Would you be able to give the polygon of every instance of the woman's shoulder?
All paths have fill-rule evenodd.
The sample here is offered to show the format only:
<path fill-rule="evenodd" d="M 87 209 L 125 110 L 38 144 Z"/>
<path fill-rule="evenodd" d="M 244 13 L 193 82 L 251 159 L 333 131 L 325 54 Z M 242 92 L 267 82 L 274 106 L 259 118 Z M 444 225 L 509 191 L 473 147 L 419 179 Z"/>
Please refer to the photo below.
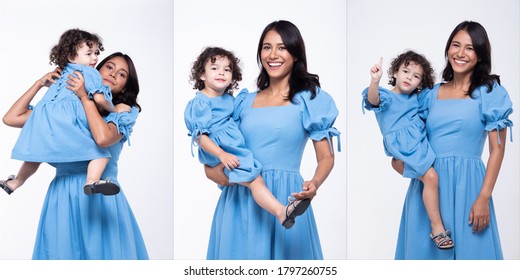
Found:
<path fill-rule="evenodd" d="M 300 100 L 304 102 L 314 102 L 312 101 L 321 102 L 334 102 L 332 96 L 327 92 L 320 87 L 316 87 L 314 95 L 312 91 L 308 90 L 303 90 L 298 92 L 294 97 L 295 100 L 300 101 Z"/>

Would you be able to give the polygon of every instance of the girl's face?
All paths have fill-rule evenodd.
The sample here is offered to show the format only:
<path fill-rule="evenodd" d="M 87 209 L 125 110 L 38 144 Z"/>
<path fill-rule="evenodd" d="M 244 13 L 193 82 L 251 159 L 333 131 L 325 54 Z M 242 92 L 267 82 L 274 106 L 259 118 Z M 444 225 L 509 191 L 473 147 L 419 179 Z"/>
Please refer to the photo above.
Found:
<path fill-rule="evenodd" d="M 415 63 L 410 61 L 408 65 L 401 64 L 397 73 L 394 73 L 393 77 L 397 80 L 393 91 L 397 93 L 404 94 L 408 94 L 412 93 L 415 89 L 421 85 L 423 73 L 423 70 L 421 66 Z"/>
<path fill-rule="evenodd" d="M 287 50 L 279 33 L 273 30 L 269 30 L 264 38 L 261 53 L 261 62 L 263 67 L 271 79 L 284 79 L 289 77 L 292 71 L 295 59 L 289 51 Z"/>
<path fill-rule="evenodd" d="M 229 59 L 223 56 L 216 56 L 214 62 L 210 61 L 213 59 L 208 60 L 205 65 L 204 72 L 200 78 L 204 83 L 205 86 L 203 90 L 207 93 L 218 96 L 224 94 L 229 85 L 232 83 L 232 70 Z"/>
<path fill-rule="evenodd" d="M 78 48 L 76 53 L 76 57 L 75 57 L 69 61 L 72 63 L 74 63 L 86 66 L 95 67 L 98 61 L 98 45 L 93 43 L 91 48 L 84 41 Z"/>
<path fill-rule="evenodd" d="M 466 30 L 459 30 L 453 38 L 447 53 L 448 61 L 453 69 L 454 73 L 465 74 L 471 74 L 475 67 L 478 61 L 477 55 L 472 44 L 472 40 L 470 36 Z"/>
<path fill-rule="evenodd" d="M 102 80 L 103 84 L 109 86 L 113 94 L 119 94 L 125 89 L 129 74 L 128 65 L 126 61 L 123 57 L 113 57 L 106 62 L 99 70 Z"/>

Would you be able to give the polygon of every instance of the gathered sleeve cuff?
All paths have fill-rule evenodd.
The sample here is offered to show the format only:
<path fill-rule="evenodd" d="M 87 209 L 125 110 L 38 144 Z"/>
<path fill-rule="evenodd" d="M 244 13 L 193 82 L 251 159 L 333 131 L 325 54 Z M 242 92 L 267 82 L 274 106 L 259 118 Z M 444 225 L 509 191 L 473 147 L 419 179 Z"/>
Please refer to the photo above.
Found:
<path fill-rule="evenodd" d="M 135 125 L 137 117 L 138 117 L 139 111 L 136 107 L 132 107 L 130 112 L 125 112 L 119 113 L 113 112 L 108 115 L 105 120 L 107 123 L 111 122 L 115 124 L 118 130 L 123 136 L 122 141 L 128 141 L 128 145 L 130 146 L 130 136 L 133 130 L 133 126 Z"/>
<path fill-rule="evenodd" d="M 191 153 L 194 157 L 193 147 L 198 145 L 203 134 L 209 134 L 212 116 L 212 110 L 210 105 L 207 101 L 200 98 L 193 98 L 188 104 L 185 110 L 184 114 L 184 118 L 186 126 L 188 130 L 188 134 L 191 138 Z"/>
<path fill-rule="evenodd" d="M 338 145 L 338 151 L 341 152 L 340 133 L 333 125 L 338 114 L 338 110 L 334 101 L 329 94 L 317 87 L 315 99 L 311 99 L 311 91 L 305 91 L 300 93 L 300 102 L 304 105 L 302 106 L 303 124 L 304 128 L 309 132 L 309 136 L 312 140 L 319 141 L 326 138 L 333 153 L 333 148 L 332 141 L 333 137 L 337 137 Z"/>
<path fill-rule="evenodd" d="M 481 108 L 481 119 L 485 124 L 485 128 L 487 131 L 500 130 L 508 127 L 512 128 L 513 122 L 509 119 L 509 115 L 513 112 L 512 105 L 509 95 L 506 89 L 497 83 L 495 83 L 490 93 L 487 86 L 481 86 L 475 90 L 475 93 L 479 95 Z M 510 132 L 510 141 L 512 141 L 512 129 Z M 500 145 L 500 138 L 498 135 L 498 142 Z"/>
<path fill-rule="evenodd" d="M 368 101 L 368 86 L 362 93 L 362 109 L 363 113 L 365 113 L 365 109 L 368 110 L 376 112 L 380 112 L 386 110 L 390 104 L 392 99 L 390 97 L 388 90 L 385 89 L 381 87 L 379 87 L 379 92 L 380 104 L 376 106 L 372 104 Z"/>

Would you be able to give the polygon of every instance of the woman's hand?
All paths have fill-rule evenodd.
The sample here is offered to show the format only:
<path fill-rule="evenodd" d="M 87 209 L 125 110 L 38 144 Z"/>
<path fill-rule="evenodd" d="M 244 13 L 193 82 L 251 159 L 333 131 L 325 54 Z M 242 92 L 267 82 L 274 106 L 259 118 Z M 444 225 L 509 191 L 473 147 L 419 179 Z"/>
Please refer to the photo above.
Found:
<path fill-rule="evenodd" d="M 393 158 L 391 160 L 391 164 L 394 170 L 400 174 L 403 175 L 404 171 L 404 162 L 400 160 Z"/>
<path fill-rule="evenodd" d="M 55 84 L 55 80 L 61 77 L 62 70 L 60 68 L 56 68 L 55 70 L 44 75 L 39 81 L 41 86 L 44 87 L 50 87 L 54 82 Z"/>
<path fill-rule="evenodd" d="M 222 186 L 226 186 L 230 185 L 229 182 L 228 178 L 225 174 L 224 172 L 224 168 L 223 164 L 220 164 L 214 167 L 209 167 L 208 165 L 204 165 L 204 167 L 207 178 L 216 183 Z"/>
<path fill-rule="evenodd" d="M 310 181 L 305 181 L 302 187 L 302 191 L 301 191 L 297 193 L 293 193 L 292 196 L 298 200 L 299 200 L 307 198 L 311 199 L 315 197 L 317 193 L 317 187 L 314 182 Z"/>
<path fill-rule="evenodd" d="M 78 98 L 81 99 L 85 97 L 88 97 L 84 84 L 84 78 L 82 74 L 78 71 L 73 72 L 77 77 L 73 75 L 69 75 L 68 77 L 67 84 L 68 84 L 67 88 L 75 93 Z"/>
<path fill-rule="evenodd" d="M 479 196 L 474 203 L 470 211 L 469 222 L 472 226 L 473 232 L 478 232 L 483 230 L 489 225 L 490 217 L 489 199 Z"/>

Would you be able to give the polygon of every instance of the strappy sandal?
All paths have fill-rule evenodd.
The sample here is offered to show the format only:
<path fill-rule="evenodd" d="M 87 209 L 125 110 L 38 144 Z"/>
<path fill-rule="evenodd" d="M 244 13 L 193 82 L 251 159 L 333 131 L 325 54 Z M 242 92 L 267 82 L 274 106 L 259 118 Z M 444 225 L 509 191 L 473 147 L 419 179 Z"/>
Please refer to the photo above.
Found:
<path fill-rule="evenodd" d="M 302 200 L 292 201 L 286 208 L 286 218 L 283 222 L 282 224 L 286 229 L 290 229 L 295 223 L 295 218 L 300 215 L 301 215 L 306 211 L 310 204 L 311 200 L 307 198 Z M 289 207 L 293 208 L 291 213 L 289 215 Z M 298 202 L 296 205 L 294 203 Z"/>
<path fill-rule="evenodd" d="M 100 193 L 104 195 L 115 195 L 119 193 L 120 191 L 120 187 L 116 184 L 112 183 L 109 178 L 104 179 L 106 180 L 99 180 L 95 182 L 92 184 L 86 184 L 84 187 L 84 192 L 86 195 L 90 195 L 98 193 Z"/>
<path fill-rule="evenodd" d="M 446 230 L 436 235 L 431 234 L 430 232 L 430 237 L 435 244 L 436 244 L 437 248 L 442 249 L 450 249 L 454 247 L 454 243 L 452 239 L 450 237 L 451 233 L 450 230 Z"/>
<path fill-rule="evenodd" d="M 7 182 L 12 180 L 16 177 L 14 175 L 10 175 L 6 180 L 0 180 L 0 188 L 1 188 L 9 195 L 14 192 L 13 191 L 8 185 Z"/>

